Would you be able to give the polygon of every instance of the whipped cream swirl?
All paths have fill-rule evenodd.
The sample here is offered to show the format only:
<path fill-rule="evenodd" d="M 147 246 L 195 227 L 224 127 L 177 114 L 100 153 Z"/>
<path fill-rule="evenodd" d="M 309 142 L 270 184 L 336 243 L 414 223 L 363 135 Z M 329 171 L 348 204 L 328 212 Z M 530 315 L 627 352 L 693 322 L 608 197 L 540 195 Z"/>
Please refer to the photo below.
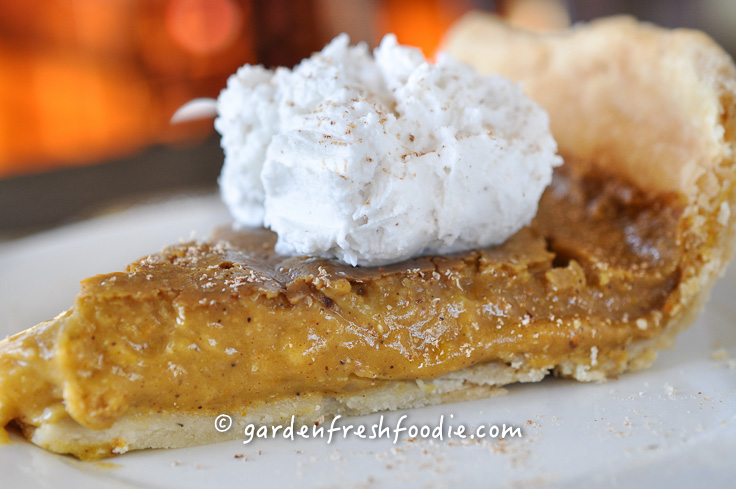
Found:
<path fill-rule="evenodd" d="M 220 179 L 221 195 L 238 225 L 267 227 L 278 233 L 277 251 L 283 254 L 333 257 L 352 265 L 372 266 L 386 264 L 429 253 L 448 253 L 500 244 L 532 220 L 542 193 L 551 180 L 553 168 L 561 163 L 545 110 L 525 96 L 520 86 L 500 76 L 483 76 L 447 55 L 440 55 L 435 65 L 427 62 L 418 50 L 398 45 L 395 36 L 387 35 L 372 56 L 365 44 L 350 46 L 348 36 L 340 35 L 322 50 L 292 69 L 267 70 L 259 66 L 244 65 L 230 79 L 218 99 L 215 127 L 222 134 L 225 162 Z"/>

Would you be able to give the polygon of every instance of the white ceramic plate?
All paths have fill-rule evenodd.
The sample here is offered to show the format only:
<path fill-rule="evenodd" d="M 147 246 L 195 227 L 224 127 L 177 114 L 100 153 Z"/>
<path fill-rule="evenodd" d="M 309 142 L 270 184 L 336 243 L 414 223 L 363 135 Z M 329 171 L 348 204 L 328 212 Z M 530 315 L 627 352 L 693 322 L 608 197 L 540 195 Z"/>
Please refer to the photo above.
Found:
<path fill-rule="evenodd" d="M 336 436 L 332 439 L 256 440 L 247 445 L 238 441 L 187 449 L 133 452 L 103 463 L 83 463 L 68 457 L 50 454 L 13 435 L 13 443 L 0 447 L 1 487 L 46 488 L 95 488 L 286 487 L 541 487 L 733 487 L 736 474 L 736 274 L 733 268 L 717 285 L 707 309 L 696 324 L 679 337 L 676 349 L 664 352 L 651 369 L 600 384 L 584 384 L 553 378 L 539 384 L 511 386 L 507 396 L 385 415 L 384 426 L 394 426 L 401 415 L 407 415 L 402 424 L 435 427 L 444 414 L 444 427 L 462 424 L 469 427 L 500 425 L 519 427 L 523 436 L 504 439 L 429 439 L 402 437 L 396 443 L 384 437 L 373 440 Z M 0 246 L 0 335 L 12 334 L 51 317 L 70 306 L 81 279 L 96 273 L 116 270 L 135 259 L 180 239 L 205 236 L 213 227 L 228 222 L 228 215 L 215 196 L 198 196 L 147 206 L 61 228 Z M 379 421 L 378 415 L 339 421 L 336 426 L 370 425 Z"/>

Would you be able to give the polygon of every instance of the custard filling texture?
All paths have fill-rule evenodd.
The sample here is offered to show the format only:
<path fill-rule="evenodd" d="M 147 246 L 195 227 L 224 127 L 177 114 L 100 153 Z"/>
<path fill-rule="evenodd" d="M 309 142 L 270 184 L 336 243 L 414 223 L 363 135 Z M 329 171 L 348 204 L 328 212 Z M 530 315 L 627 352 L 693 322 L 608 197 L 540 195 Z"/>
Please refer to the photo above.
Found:
<path fill-rule="evenodd" d="M 675 196 L 649 196 L 616 179 L 584 176 L 582 163 L 560 169 L 544 195 L 535 221 L 501 246 L 448 256 L 424 257 L 381 268 L 355 268 L 324 259 L 283 257 L 274 253 L 275 234 L 261 230 L 245 232 L 222 231 L 210 242 L 177 245 L 128 266 L 125 271 L 85 279 L 72 311 L 0 343 L 0 427 L 17 418 L 22 424 L 37 426 L 68 415 L 83 426 L 95 429 L 108 428 L 125 413 L 178 412 L 212 413 L 245 410 L 252 403 L 291 396 L 352 392 L 374 388 L 387 379 L 429 379 L 483 362 L 524 363 L 533 368 L 554 368 L 567 359 L 613 372 L 625 368 L 627 343 L 656 336 L 679 306 L 678 282 L 684 253 L 678 239 L 682 208 Z"/>

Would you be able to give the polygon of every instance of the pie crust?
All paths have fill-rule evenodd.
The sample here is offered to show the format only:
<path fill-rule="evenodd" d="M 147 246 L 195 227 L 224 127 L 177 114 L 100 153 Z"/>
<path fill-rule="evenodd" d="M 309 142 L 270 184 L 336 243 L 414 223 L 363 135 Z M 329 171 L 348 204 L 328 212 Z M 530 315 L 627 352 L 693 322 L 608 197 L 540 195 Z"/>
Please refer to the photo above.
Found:
<path fill-rule="evenodd" d="M 690 31 L 669 31 L 623 18 L 600 20 L 565 33 L 542 36 L 514 30 L 487 16 L 474 14 L 458 22 L 447 39 L 447 50 L 483 71 L 499 72 L 522 82 L 529 94 L 549 110 L 552 128 L 566 163 L 543 198 L 536 221 L 499 247 L 449 256 L 424 257 L 382 268 L 351 268 L 318 258 L 277 256 L 273 251 L 273 235 L 263 230 L 218 232 L 209 242 L 175 245 L 132 264 L 124 271 L 86 279 L 72 309 L 49 321 L 0 342 L 0 427 L 14 420 L 32 442 L 53 451 L 91 460 L 135 449 L 186 446 L 240 437 L 247 424 L 317 423 L 334 414 L 354 415 L 490 396 L 511 382 L 537 382 L 549 373 L 594 382 L 630 369 L 646 367 L 696 315 L 733 252 L 736 214 L 736 105 L 736 70 L 727 55 L 703 34 Z M 222 434 L 213 429 L 214 415 L 225 412 L 234 417 L 235 427 Z"/>

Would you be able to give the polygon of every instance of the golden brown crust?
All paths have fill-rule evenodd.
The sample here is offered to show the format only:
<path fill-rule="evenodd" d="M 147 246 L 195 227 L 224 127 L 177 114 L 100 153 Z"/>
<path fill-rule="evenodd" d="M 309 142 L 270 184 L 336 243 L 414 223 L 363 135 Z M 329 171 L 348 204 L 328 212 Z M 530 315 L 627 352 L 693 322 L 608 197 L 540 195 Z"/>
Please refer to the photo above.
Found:
<path fill-rule="evenodd" d="M 690 30 L 667 30 L 626 17 L 608 18 L 577 26 L 563 33 L 540 35 L 513 28 L 486 14 L 472 13 L 460 20 L 449 33 L 445 46 L 449 53 L 486 73 L 499 73 L 523 84 L 526 93 L 541 104 L 550 114 L 552 130 L 563 155 L 594 163 L 625 178 L 642 188 L 659 192 L 678 191 L 692 200 L 702 197 L 717 198 L 721 190 L 710 179 L 725 184 L 732 183 L 736 130 L 736 68 L 727 54 L 703 33 Z"/>

